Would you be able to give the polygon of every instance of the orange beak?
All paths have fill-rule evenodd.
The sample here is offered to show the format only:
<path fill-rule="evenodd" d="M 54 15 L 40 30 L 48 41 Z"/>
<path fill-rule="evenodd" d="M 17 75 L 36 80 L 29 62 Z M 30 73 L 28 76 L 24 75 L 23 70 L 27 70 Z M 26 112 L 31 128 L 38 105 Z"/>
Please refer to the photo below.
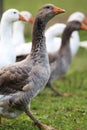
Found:
<path fill-rule="evenodd" d="M 31 23 L 35 23 L 33 22 L 35 21 L 33 17 L 31 17 L 30 19 L 29 17 L 29 22 Z"/>
<path fill-rule="evenodd" d="M 19 15 L 19 20 L 26 22 L 28 21 L 20 14 Z"/>
<path fill-rule="evenodd" d="M 83 23 L 86 24 L 87 24 L 87 18 L 84 18 Z"/>
<path fill-rule="evenodd" d="M 87 30 L 87 27 L 83 22 L 80 27 L 82 30 Z"/>
<path fill-rule="evenodd" d="M 58 14 L 59 13 L 64 13 L 66 11 L 63 9 L 59 8 L 55 6 L 53 10 L 54 12 L 54 13 Z"/>

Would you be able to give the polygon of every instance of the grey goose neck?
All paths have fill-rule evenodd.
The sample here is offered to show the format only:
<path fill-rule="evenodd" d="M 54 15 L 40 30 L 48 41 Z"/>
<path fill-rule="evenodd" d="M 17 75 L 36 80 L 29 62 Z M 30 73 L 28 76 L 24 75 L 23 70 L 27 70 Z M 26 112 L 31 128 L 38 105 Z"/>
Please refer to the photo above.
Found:
<path fill-rule="evenodd" d="M 33 58 L 38 60 L 39 61 L 41 59 L 45 59 L 46 61 L 47 51 L 46 52 L 45 38 L 44 34 L 46 23 L 48 22 L 44 21 L 46 20 L 41 17 L 39 17 L 39 14 L 36 18 L 33 29 L 32 36 L 32 40 L 33 38 L 32 43 L 31 56 L 33 56 Z"/>
<path fill-rule="evenodd" d="M 71 35 L 73 32 L 74 31 L 81 29 L 80 28 L 80 23 L 76 21 L 71 21 L 73 22 L 69 22 L 64 30 L 63 34 L 62 35 L 62 42 L 61 40 L 62 43 L 61 48 L 65 46 L 70 43 L 69 40 L 70 42 Z"/>

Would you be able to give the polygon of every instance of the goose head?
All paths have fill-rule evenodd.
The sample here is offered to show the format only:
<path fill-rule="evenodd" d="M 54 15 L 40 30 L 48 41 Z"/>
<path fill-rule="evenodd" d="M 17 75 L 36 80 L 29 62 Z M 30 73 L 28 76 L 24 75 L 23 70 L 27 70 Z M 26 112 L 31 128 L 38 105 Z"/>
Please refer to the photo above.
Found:
<path fill-rule="evenodd" d="M 76 12 L 71 15 L 70 16 L 68 19 L 68 22 L 76 20 L 77 21 L 82 22 L 86 24 L 87 24 L 87 19 L 85 15 L 81 12 Z"/>
<path fill-rule="evenodd" d="M 43 20 L 43 19 L 47 22 L 56 15 L 62 13 L 64 13 L 66 11 L 62 9 L 57 7 L 52 4 L 48 4 L 44 6 L 40 9 L 39 10 L 39 18 Z"/>
<path fill-rule="evenodd" d="M 8 10 L 4 12 L 2 16 L 2 21 L 4 19 L 6 21 L 10 22 L 14 22 L 18 20 L 25 21 L 26 23 L 26 19 L 20 14 L 18 10 L 14 9 L 8 9 Z"/>
<path fill-rule="evenodd" d="M 72 55 L 73 58 L 77 52 L 80 45 L 80 40 L 79 33 L 76 31 L 74 31 L 71 36 L 70 42 L 70 46 Z M 79 12 L 75 12 L 73 13 L 72 13 L 68 19 L 68 22 L 73 21 L 77 21 L 81 23 L 82 22 L 85 24 L 87 24 L 87 19 L 85 15 L 83 14 L 85 13 Z M 73 44 L 74 43 L 76 44 Z"/>
<path fill-rule="evenodd" d="M 70 22 L 67 23 L 67 28 L 68 32 L 67 30 L 68 34 L 70 34 L 70 36 L 73 31 L 82 30 L 87 30 L 87 25 L 85 24 L 83 23 L 85 22 L 74 21 L 72 21 Z M 67 29 L 63 30 L 66 31 L 66 30 Z M 68 37 L 68 35 L 65 36 Z"/>
<path fill-rule="evenodd" d="M 22 11 L 20 12 L 21 14 L 28 22 L 33 23 L 34 22 L 34 18 L 33 18 L 31 13 L 28 11 Z"/>
<path fill-rule="evenodd" d="M 62 36 L 62 43 L 65 43 L 61 45 L 66 45 L 65 42 L 65 40 L 67 44 L 67 40 L 69 44 L 69 41 L 70 37 L 73 32 L 73 31 L 86 30 L 87 30 L 87 25 L 82 22 L 76 21 L 70 21 L 72 22 L 68 22 L 66 28 L 65 28 L 63 33 Z"/>

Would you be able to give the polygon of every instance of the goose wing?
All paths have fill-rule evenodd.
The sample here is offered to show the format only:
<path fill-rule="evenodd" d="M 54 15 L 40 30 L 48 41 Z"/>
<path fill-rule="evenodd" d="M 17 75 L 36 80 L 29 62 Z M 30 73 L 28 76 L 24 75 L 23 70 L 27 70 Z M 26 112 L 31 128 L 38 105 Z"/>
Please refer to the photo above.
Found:
<path fill-rule="evenodd" d="M 48 54 L 49 58 L 49 62 L 50 64 L 54 62 L 56 61 L 54 60 L 56 60 L 58 55 L 56 54 L 57 52 L 53 53 L 50 53 Z"/>
<path fill-rule="evenodd" d="M 20 55 L 16 56 L 16 62 L 18 62 L 23 60 L 29 55 Z"/>
<path fill-rule="evenodd" d="M 28 83 L 29 85 L 29 79 L 27 82 L 27 80 L 29 76 L 28 75 L 29 70 L 30 72 L 30 68 L 28 68 L 25 66 L 26 67 L 21 67 L 21 65 L 19 66 L 11 66 L 4 68 L 0 70 L 0 94 L 1 94 L 5 93 L 3 94 L 13 93 L 17 91 L 23 91 L 23 87 L 27 85 Z"/>

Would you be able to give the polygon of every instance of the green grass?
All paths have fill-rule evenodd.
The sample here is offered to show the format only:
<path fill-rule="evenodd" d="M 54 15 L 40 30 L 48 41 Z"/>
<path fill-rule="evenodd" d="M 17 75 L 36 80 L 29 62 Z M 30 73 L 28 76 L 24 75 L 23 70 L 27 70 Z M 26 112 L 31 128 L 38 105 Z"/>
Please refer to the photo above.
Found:
<path fill-rule="evenodd" d="M 72 95 L 68 97 L 56 97 L 54 93 L 50 90 L 48 88 L 41 92 L 36 98 L 32 100 L 31 104 L 31 108 L 33 115 L 42 122 L 52 126 L 56 128 L 56 130 L 86 130 L 87 128 L 87 50 L 80 48 L 77 54 L 74 58 L 72 62 L 69 70 L 66 76 L 60 80 L 59 81 L 55 81 L 54 84 L 62 93 L 69 93 Z M 55 3 L 55 5 L 59 6 L 66 9 L 68 13 L 65 14 L 61 16 L 61 19 L 64 15 L 65 16 L 64 20 L 71 12 L 78 10 L 82 11 L 85 13 L 87 13 L 86 9 L 87 7 L 87 0 L 81 0 L 83 1 L 75 0 L 60 0 L 62 1 L 54 0 L 45 0 L 41 1 L 39 0 L 35 1 L 31 1 L 15 0 L 16 1 L 8 0 L 4 0 L 4 9 L 7 9 L 12 7 L 22 10 L 26 9 L 31 11 L 33 15 L 35 15 L 39 7 L 46 3 L 50 2 Z M 28 117 L 24 114 L 23 114 L 18 117 L 18 118 L 10 120 L 6 119 L 3 118 L 3 125 L 4 126 L 0 127 L 0 130 L 38 130 L 38 129 Z M 86 40 L 87 34 L 84 30 L 83 32 L 80 32 L 81 40 Z"/>

